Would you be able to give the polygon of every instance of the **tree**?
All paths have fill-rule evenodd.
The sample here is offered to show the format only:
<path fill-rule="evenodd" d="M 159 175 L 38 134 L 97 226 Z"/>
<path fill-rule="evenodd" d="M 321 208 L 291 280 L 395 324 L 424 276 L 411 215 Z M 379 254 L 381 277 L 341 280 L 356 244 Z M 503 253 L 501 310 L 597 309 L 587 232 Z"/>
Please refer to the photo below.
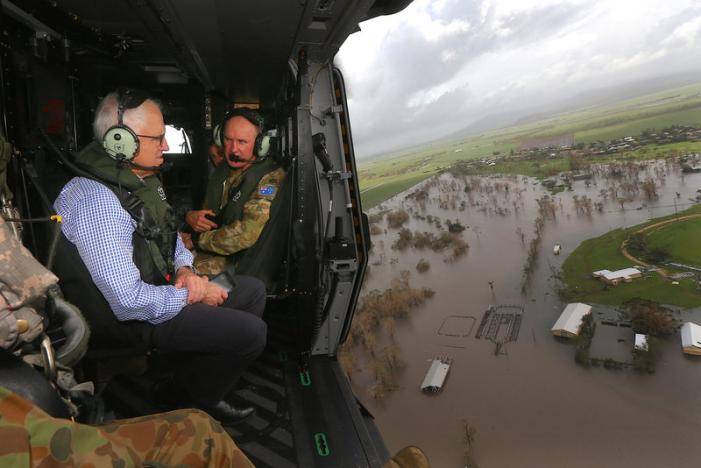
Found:
<path fill-rule="evenodd" d="M 628 309 L 627 314 L 633 329 L 636 333 L 640 333 L 658 337 L 671 335 L 677 331 L 679 323 L 674 317 L 671 310 L 654 301 L 642 299 L 633 299 L 625 303 Z"/>

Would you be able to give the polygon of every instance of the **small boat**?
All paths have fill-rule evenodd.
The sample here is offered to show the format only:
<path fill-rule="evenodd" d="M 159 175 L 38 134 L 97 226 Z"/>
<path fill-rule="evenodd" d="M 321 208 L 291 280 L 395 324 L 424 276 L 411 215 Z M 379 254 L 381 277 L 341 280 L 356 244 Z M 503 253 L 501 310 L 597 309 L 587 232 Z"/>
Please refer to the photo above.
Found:
<path fill-rule="evenodd" d="M 555 255 L 559 255 L 561 250 L 561 245 L 559 244 L 555 244 L 553 248 L 553 252 Z"/>

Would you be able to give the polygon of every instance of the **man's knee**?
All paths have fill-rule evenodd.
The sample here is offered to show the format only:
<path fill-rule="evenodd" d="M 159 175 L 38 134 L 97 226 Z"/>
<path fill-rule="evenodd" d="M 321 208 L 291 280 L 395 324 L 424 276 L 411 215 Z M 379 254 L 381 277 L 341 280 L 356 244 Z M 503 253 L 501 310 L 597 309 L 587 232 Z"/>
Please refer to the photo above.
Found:
<path fill-rule="evenodd" d="M 260 355 L 264 350 L 266 346 L 267 342 L 267 324 L 261 319 L 257 319 L 257 323 L 255 327 L 253 327 L 252 340 L 251 344 L 249 347 L 250 352 L 249 356 L 254 359 Z"/>
<path fill-rule="evenodd" d="M 232 300 L 235 308 L 240 308 L 259 317 L 262 316 L 265 307 L 267 294 L 265 284 L 260 280 L 254 277 L 241 275 L 236 277 L 236 286 L 232 293 L 233 295 Z"/>

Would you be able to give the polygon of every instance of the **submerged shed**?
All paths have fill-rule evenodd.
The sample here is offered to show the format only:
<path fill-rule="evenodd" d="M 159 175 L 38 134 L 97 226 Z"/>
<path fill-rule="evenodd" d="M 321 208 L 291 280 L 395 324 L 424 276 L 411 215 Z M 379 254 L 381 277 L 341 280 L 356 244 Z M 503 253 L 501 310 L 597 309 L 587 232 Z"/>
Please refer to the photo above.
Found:
<path fill-rule="evenodd" d="M 450 368 L 451 359 L 446 358 L 437 358 L 432 360 L 431 364 L 421 386 L 421 390 L 425 392 L 437 392 L 441 390 Z"/>
<path fill-rule="evenodd" d="M 701 326 L 691 322 L 687 322 L 682 325 L 681 331 L 682 349 L 685 354 L 701 355 Z"/>
<path fill-rule="evenodd" d="M 648 336 L 644 334 L 640 334 L 636 333 L 635 336 L 635 341 L 634 348 L 635 350 L 644 351 L 649 351 L 649 349 Z"/>
<path fill-rule="evenodd" d="M 551 330 L 554 335 L 569 338 L 577 336 L 584 317 L 591 313 L 591 306 L 581 303 L 569 303 L 566 307 L 554 325 Z"/>

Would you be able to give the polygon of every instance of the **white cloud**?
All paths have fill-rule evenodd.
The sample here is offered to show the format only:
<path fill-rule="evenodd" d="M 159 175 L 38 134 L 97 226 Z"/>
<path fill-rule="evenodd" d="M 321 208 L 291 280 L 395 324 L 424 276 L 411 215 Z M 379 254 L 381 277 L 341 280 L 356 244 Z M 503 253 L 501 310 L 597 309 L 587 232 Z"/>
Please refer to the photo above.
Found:
<path fill-rule="evenodd" d="M 692 47 L 699 44 L 701 41 L 701 16 L 699 17 L 693 18 L 676 28 L 662 43 L 665 47 Z"/>
<path fill-rule="evenodd" d="M 690 58 L 701 56 L 701 7 L 693 0 L 504 0 L 417 0 L 399 14 L 374 19 L 361 25 L 362 32 L 351 35 L 337 56 L 347 78 L 357 154 L 362 156 L 419 143 L 422 138 L 437 138 L 492 113 L 547 104 L 579 92 L 637 78 L 675 72 L 695 66 Z"/>

